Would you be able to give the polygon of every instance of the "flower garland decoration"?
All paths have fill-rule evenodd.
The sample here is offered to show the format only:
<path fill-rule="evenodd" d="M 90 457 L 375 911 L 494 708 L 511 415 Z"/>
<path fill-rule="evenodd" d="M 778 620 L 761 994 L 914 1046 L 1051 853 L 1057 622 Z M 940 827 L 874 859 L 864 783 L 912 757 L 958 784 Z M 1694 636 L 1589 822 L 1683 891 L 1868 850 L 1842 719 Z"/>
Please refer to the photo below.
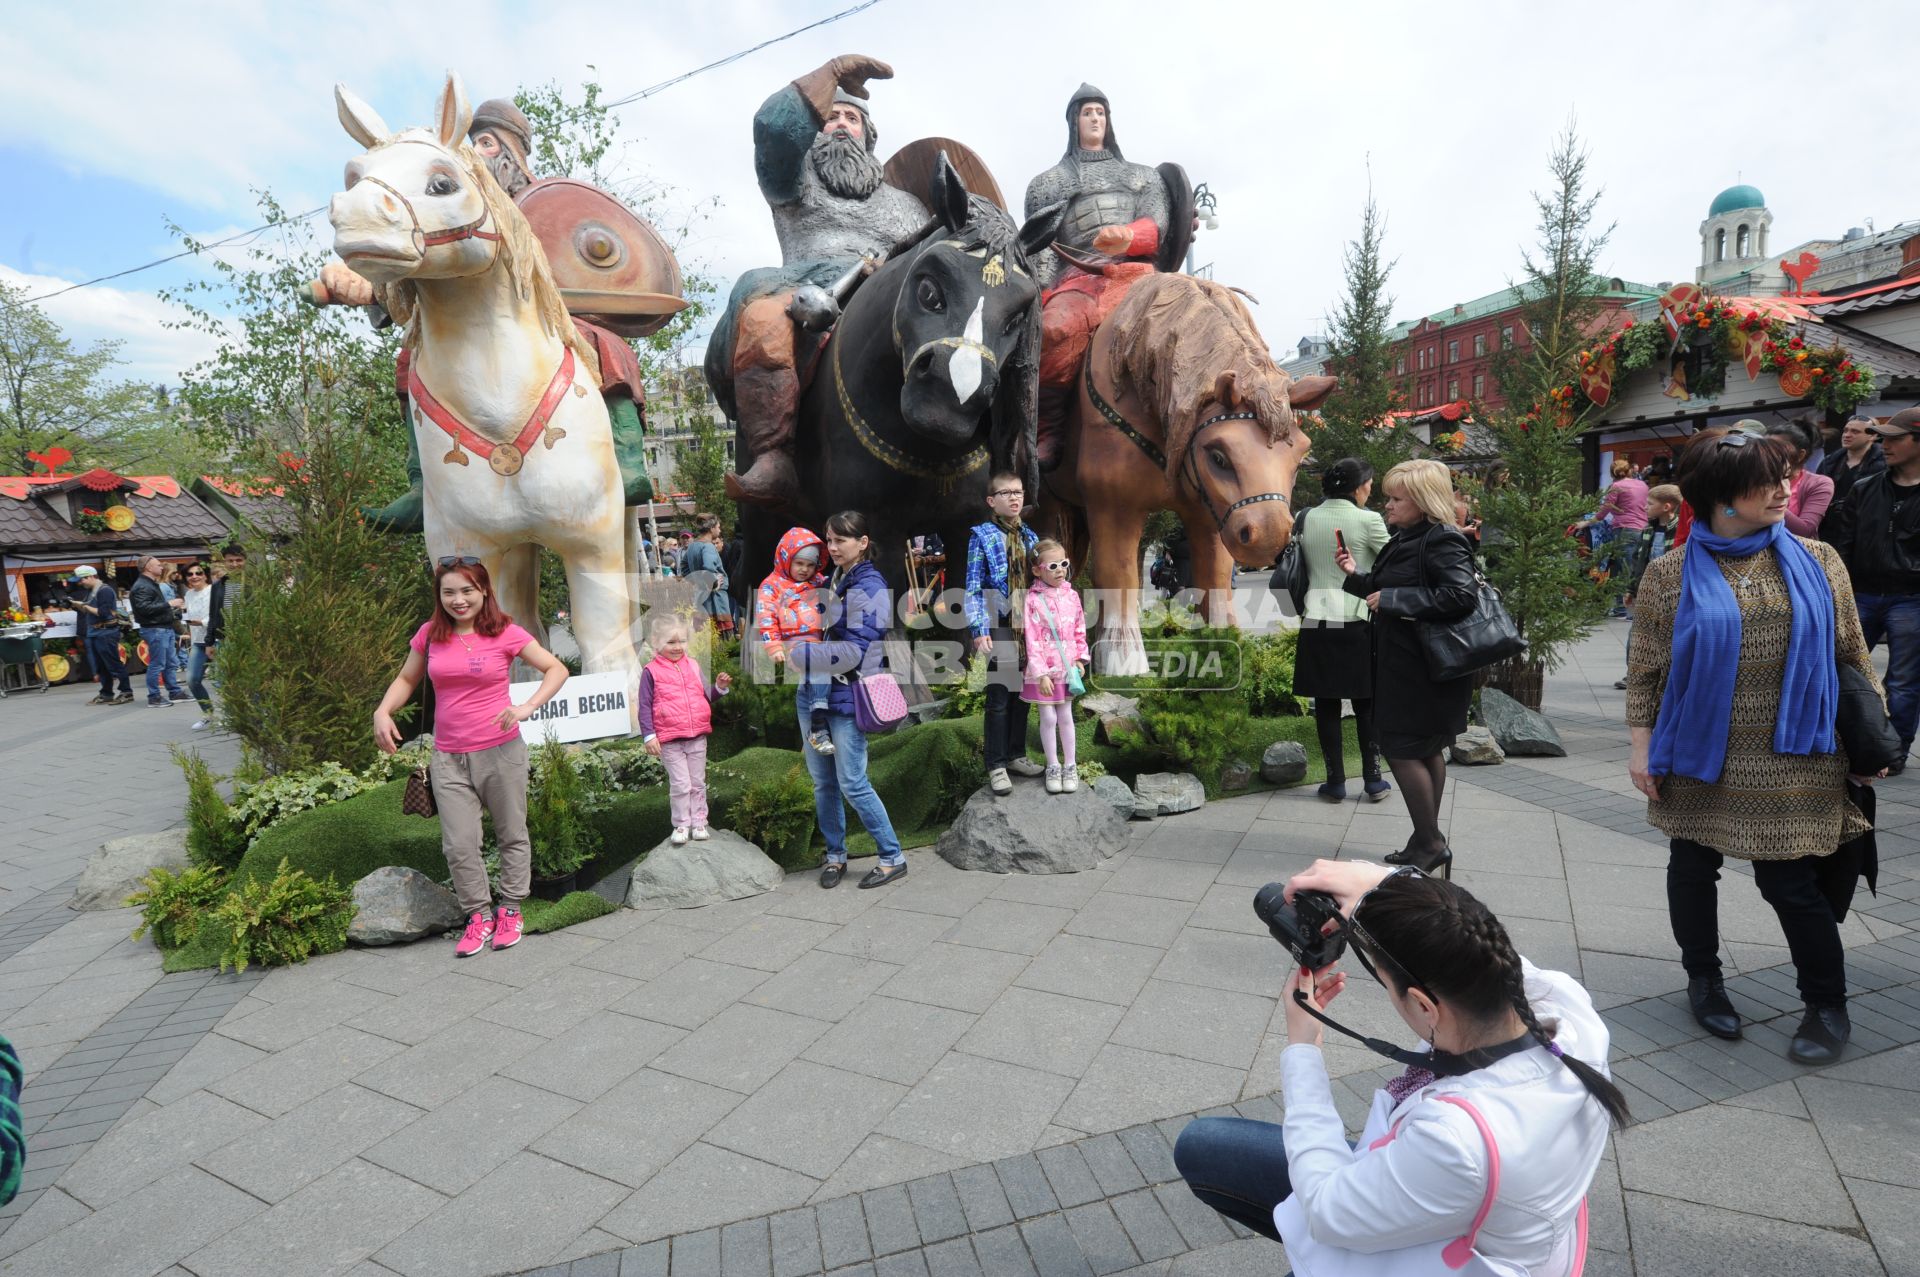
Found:
<path fill-rule="evenodd" d="M 110 531 L 104 512 L 91 508 L 81 508 L 75 519 L 75 526 L 79 531 L 90 534 L 98 534 Z"/>
<path fill-rule="evenodd" d="M 1464 448 L 1466 441 L 1465 432 L 1456 430 L 1452 432 L 1434 435 L 1431 441 L 1433 447 L 1444 452 L 1456 452 Z"/>
<path fill-rule="evenodd" d="M 1801 336 L 1795 335 L 1783 342 L 1767 341 L 1763 346 L 1762 368 L 1778 374 L 1783 392 L 1794 397 L 1806 399 L 1825 412 L 1843 415 L 1874 395 L 1876 387 L 1873 370 L 1853 362 L 1838 343 L 1826 348 L 1809 347 Z"/>

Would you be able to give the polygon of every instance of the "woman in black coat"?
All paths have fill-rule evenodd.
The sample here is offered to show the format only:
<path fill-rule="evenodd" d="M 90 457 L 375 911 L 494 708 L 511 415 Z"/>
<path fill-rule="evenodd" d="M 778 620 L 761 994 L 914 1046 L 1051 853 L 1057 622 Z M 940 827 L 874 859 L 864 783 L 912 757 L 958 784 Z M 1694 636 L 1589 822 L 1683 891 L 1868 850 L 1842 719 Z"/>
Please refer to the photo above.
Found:
<path fill-rule="evenodd" d="M 1385 520 L 1393 533 L 1368 572 L 1362 572 L 1344 549 L 1335 556 L 1348 593 L 1362 597 L 1374 615 L 1374 735 L 1405 799 L 1415 830 L 1404 850 L 1385 856 L 1388 862 L 1450 872 L 1452 853 L 1438 820 L 1445 781 L 1445 750 L 1466 727 L 1472 688 L 1470 676 L 1438 681 L 1430 677 L 1415 622 L 1457 620 L 1471 613 L 1477 596 L 1471 544 L 1455 525 L 1456 509 L 1449 469 L 1437 461 L 1417 460 L 1399 463 L 1384 477 Z"/>

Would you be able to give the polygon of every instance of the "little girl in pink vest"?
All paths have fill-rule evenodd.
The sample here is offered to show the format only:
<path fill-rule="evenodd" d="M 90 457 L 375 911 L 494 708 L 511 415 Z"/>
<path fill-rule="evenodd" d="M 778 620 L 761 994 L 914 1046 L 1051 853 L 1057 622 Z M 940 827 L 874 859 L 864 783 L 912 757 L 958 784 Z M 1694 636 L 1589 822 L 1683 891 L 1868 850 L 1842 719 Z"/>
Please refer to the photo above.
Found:
<path fill-rule="evenodd" d="M 656 654 L 640 675 L 637 700 L 639 722 L 648 753 L 661 758 L 668 774 L 673 845 L 709 838 L 706 781 L 707 738 L 712 732 L 711 701 L 729 691 L 732 677 L 724 672 L 709 684 L 697 661 L 688 654 L 690 627 L 685 619 L 674 615 L 655 624 L 653 635 Z"/>
<path fill-rule="evenodd" d="M 1061 542 L 1042 538 L 1032 549 L 1032 584 L 1026 592 L 1024 611 L 1026 662 L 1022 699 L 1040 707 L 1040 735 L 1046 762 L 1045 787 L 1048 794 L 1075 793 L 1079 786 L 1072 708 L 1072 680 L 1083 676 L 1089 657 L 1082 603 L 1070 580 L 1070 565 Z"/>

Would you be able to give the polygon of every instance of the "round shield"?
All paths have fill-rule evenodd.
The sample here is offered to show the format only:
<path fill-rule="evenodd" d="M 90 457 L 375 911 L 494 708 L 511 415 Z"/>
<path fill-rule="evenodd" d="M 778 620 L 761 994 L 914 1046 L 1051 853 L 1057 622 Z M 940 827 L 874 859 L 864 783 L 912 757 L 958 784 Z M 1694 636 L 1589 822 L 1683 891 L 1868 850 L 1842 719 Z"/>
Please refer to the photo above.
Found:
<path fill-rule="evenodd" d="M 625 337 L 643 337 L 661 328 L 673 314 L 686 307 L 677 259 L 656 231 L 619 201 L 590 184 L 565 177 L 534 181 L 515 200 L 541 244 L 569 312 Z"/>
<path fill-rule="evenodd" d="M 1193 241 L 1196 210 L 1194 189 L 1183 167 L 1177 163 L 1167 162 L 1158 166 L 1157 170 L 1168 192 L 1168 233 L 1162 237 L 1155 264 L 1158 271 L 1165 273 L 1177 273 L 1184 269 L 1187 253 Z"/>
<path fill-rule="evenodd" d="M 1008 205 L 987 165 L 970 147 L 953 139 L 941 137 L 927 137 L 908 143 L 890 157 L 884 167 L 886 182 L 926 204 L 933 176 L 943 151 L 970 193 L 985 197 L 1006 212 Z"/>

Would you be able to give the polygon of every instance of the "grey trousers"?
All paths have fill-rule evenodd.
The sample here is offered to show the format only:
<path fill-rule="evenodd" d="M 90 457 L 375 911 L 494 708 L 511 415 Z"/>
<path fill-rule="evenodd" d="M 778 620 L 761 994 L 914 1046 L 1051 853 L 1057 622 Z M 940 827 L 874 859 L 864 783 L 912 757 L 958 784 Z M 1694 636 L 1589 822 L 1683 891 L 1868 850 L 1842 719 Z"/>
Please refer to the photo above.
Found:
<path fill-rule="evenodd" d="M 491 815 L 500 854 L 500 906 L 517 907 L 530 892 L 531 850 L 527 827 L 528 752 L 524 741 L 516 737 L 504 745 L 467 753 L 433 752 L 429 775 L 442 826 L 442 845 L 460 907 L 468 914 L 489 910 L 493 901 L 482 856 L 482 813 Z"/>

